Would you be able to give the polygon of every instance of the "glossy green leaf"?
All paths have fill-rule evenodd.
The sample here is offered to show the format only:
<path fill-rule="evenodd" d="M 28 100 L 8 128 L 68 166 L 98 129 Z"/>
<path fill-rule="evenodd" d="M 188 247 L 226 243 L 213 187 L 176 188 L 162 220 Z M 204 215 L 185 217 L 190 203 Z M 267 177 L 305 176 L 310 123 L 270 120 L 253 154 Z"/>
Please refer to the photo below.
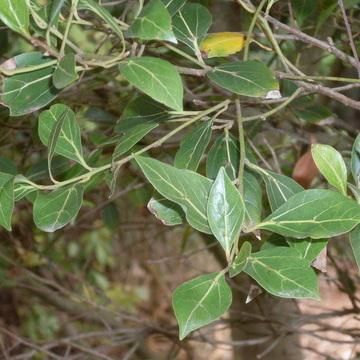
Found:
<path fill-rule="evenodd" d="M 59 15 L 63 6 L 65 2 L 65 0 L 53 0 L 51 5 L 51 9 L 49 19 L 48 29 L 49 28 L 54 24 L 57 22 Z"/>
<path fill-rule="evenodd" d="M 295 110 L 294 113 L 300 118 L 310 123 L 314 123 L 325 119 L 330 117 L 334 115 L 330 109 L 324 105 L 320 104 L 315 104 L 308 107 L 301 109 Z"/>
<path fill-rule="evenodd" d="M 14 31 L 18 32 L 26 36 L 29 36 L 29 30 L 28 32 L 29 22 L 29 13 L 28 2 L 25 0 L 0 0 L 0 20 L 7 26 Z"/>
<path fill-rule="evenodd" d="M 280 234 L 286 236 L 297 238 L 303 238 L 310 237 L 315 239 L 326 238 L 339 235 L 348 232 L 360 222 L 360 205 L 353 200 L 342 195 L 340 193 L 328 190 L 320 190 L 314 189 L 300 192 L 291 197 L 288 201 L 283 204 L 261 223 L 252 229 L 266 229 Z"/>
<path fill-rule="evenodd" d="M 264 180 L 266 186 L 266 190 L 268 197 L 270 205 L 272 211 L 274 211 L 278 208 L 290 198 L 295 194 L 305 190 L 304 188 L 292 179 L 286 176 L 279 174 L 267 170 L 259 172 Z"/>
<path fill-rule="evenodd" d="M 183 138 L 180 143 L 180 147 L 175 156 L 174 162 L 174 166 L 178 168 L 192 170 L 196 170 L 205 151 L 210 141 L 212 131 L 213 119 L 209 119 L 187 134 Z"/>
<path fill-rule="evenodd" d="M 212 232 L 219 242 L 225 251 L 225 254 L 229 257 L 235 240 L 239 237 L 243 220 L 245 215 L 245 209 L 243 200 L 237 188 L 234 186 L 223 168 L 221 168 L 210 190 L 207 208 L 207 215 L 209 224 Z"/>
<path fill-rule="evenodd" d="M 342 194 L 346 196 L 347 190 L 347 171 L 345 163 L 341 155 L 337 150 L 332 147 L 328 145 L 316 144 L 312 144 L 311 151 L 313 159 L 320 172 L 322 173 L 329 183 L 338 189 Z"/>
<path fill-rule="evenodd" d="M 215 83 L 220 86 L 237 94 L 253 97 L 265 97 L 270 91 L 279 89 L 279 85 L 273 73 L 264 65 L 255 61 L 238 61 L 229 63 L 222 64 L 207 72 L 207 76 Z"/>
<path fill-rule="evenodd" d="M 168 41 L 174 43 L 178 43 L 172 30 L 171 17 L 164 4 L 161 0 L 150 0 L 142 9 L 140 13 L 127 30 L 124 36 L 129 37 L 138 38 L 144 40 L 152 40 L 154 39 Z"/>
<path fill-rule="evenodd" d="M 359 133 L 356 138 L 353 145 L 351 156 L 351 171 L 356 184 L 360 189 L 360 133 Z"/>
<path fill-rule="evenodd" d="M 350 242 L 354 255 L 355 259 L 359 269 L 360 271 L 360 226 L 358 225 L 357 227 L 353 229 L 350 233 Z"/>
<path fill-rule="evenodd" d="M 118 232 L 120 223 L 120 214 L 115 202 L 110 202 L 103 207 L 102 212 L 102 218 L 106 227 L 112 232 L 114 233 Z"/>
<path fill-rule="evenodd" d="M 185 5 L 186 1 L 187 0 L 162 0 L 167 10 L 171 16 L 173 16 Z"/>
<path fill-rule="evenodd" d="M 67 53 L 59 62 L 53 74 L 53 83 L 57 89 L 62 89 L 69 85 L 78 79 L 78 75 L 75 69 L 76 62 L 75 61 L 75 55 L 72 53 Z"/>
<path fill-rule="evenodd" d="M 155 100 L 175 110 L 182 111 L 183 107 L 182 103 L 183 97 L 183 88 L 181 78 L 175 67 L 170 63 L 162 59 L 151 57 L 141 57 L 125 61 L 119 64 L 119 68 L 123 76 L 133 85 L 148 95 Z"/>
<path fill-rule="evenodd" d="M 181 206 L 165 198 L 158 193 L 156 193 L 150 200 L 147 206 L 150 212 L 154 214 L 164 225 L 171 226 L 181 224 L 186 221 L 186 217 L 184 212 Z"/>
<path fill-rule="evenodd" d="M 180 340 L 186 337 L 190 332 L 208 324 L 225 314 L 231 304 L 232 298 L 231 290 L 225 280 L 224 274 L 219 276 L 219 272 L 211 274 L 200 276 L 181 285 L 174 292 L 172 301 L 174 310 L 179 326 L 179 336 Z"/>
<path fill-rule="evenodd" d="M 274 295 L 286 298 L 309 298 L 320 299 L 319 294 L 317 278 L 315 272 L 311 269 L 307 260 L 301 257 L 300 253 L 295 249 L 284 247 L 280 247 L 261 251 L 250 256 L 246 265 L 244 271 L 258 282 L 265 290 Z"/>
<path fill-rule="evenodd" d="M 58 104 L 51 106 L 50 110 L 43 111 L 40 115 L 38 129 L 39 137 L 45 146 L 49 146 L 50 136 L 53 128 L 60 119 L 62 119 L 64 113 L 66 113 L 56 145 L 55 152 L 60 155 L 64 156 L 86 166 L 83 156 L 81 140 L 81 135 L 79 125 L 78 125 L 73 111 L 66 106 L 61 104 Z"/>
<path fill-rule="evenodd" d="M 308 259 L 309 263 L 313 261 L 324 249 L 327 245 L 328 241 L 328 239 L 314 239 L 310 238 L 300 239 L 290 238 L 286 238 L 287 243 L 293 248 L 300 252 L 303 258 Z"/>
<path fill-rule="evenodd" d="M 117 159 L 131 148 L 148 133 L 159 125 L 159 123 L 169 118 L 168 111 L 165 107 L 147 96 L 142 95 L 127 105 L 123 112 L 121 122 L 115 126 L 115 131 L 120 132 L 123 134 L 117 142 L 113 155 L 113 160 Z"/>
<path fill-rule="evenodd" d="M 180 205 L 185 212 L 188 223 L 197 230 L 207 233 L 211 233 L 206 213 L 207 199 L 212 185 L 210 180 L 190 170 L 179 169 L 151 158 L 136 156 L 135 159 L 144 173 L 146 177 L 158 192 L 168 199 Z"/>
<path fill-rule="evenodd" d="M 224 167 L 229 178 L 233 181 L 237 178 L 239 163 L 240 156 L 239 143 L 237 139 L 232 135 L 227 136 L 224 132 L 222 135 L 218 137 L 209 151 L 208 154 L 206 166 L 206 171 L 207 177 L 211 179 L 215 179 L 221 167 Z"/>
<path fill-rule="evenodd" d="M 82 204 L 83 198 L 83 187 L 80 185 L 70 185 L 56 190 L 55 190 L 48 194 L 44 193 L 40 193 L 34 202 L 33 215 L 36 226 L 41 230 L 47 232 L 53 232 L 65 226 L 75 218 Z"/>
<path fill-rule="evenodd" d="M 207 8 L 199 4 L 192 3 L 188 3 L 173 17 L 173 24 L 174 32 L 178 40 L 184 43 L 194 50 L 198 49 L 199 45 L 206 34 L 211 25 L 212 21 L 212 17 L 210 13 Z"/>
<path fill-rule="evenodd" d="M 0 226 L 3 226 L 6 230 L 11 231 L 11 220 L 14 207 L 14 176 L 4 173 L 0 173 Z"/>
<path fill-rule="evenodd" d="M 27 179 L 22 175 L 18 175 L 15 177 L 14 188 L 14 200 L 17 201 L 21 200 L 22 198 L 31 193 L 37 191 L 37 188 L 31 185 L 26 182 Z M 24 180 L 24 182 L 21 181 Z"/>
<path fill-rule="evenodd" d="M 114 32 L 121 38 L 119 39 L 123 39 L 123 33 L 117 21 L 109 12 L 104 6 L 100 5 L 97 1 L 93 0 L 80 0 L 78 4 L 79 8 L 84 8 L 90 10 L 99 16 L 105 23 L 109 25 Z"/>
<path fill-rule="evenodd" d="M 41 69 L 17 74 L 3 78 L 3 87 L 2 100 L 5 105 L 10 108 L 10 115 L 15 116 L 25 115 L 40 109 L 56 98 L 60 90 L 56 89 L 52 81 L 52 77 L 55 67 L 49 66 Z M 9 70 L 22 69 L 33 66 L 46 66 L 46 63 L 51 62 L 53 59 L 46 57 L 40 52 L 30 52 L 15 56 L 2 64 L 2 67 Z"/>
<path fill-rule="evenodd" d="M 253 226 L 261 222 L 262 200 L 262 191 L 260 183 L 254 175 L 248 171 L 245 170 L 243 180 L 244 188 L 244 192 L 243 196 L 245 207 L 245 217 L 243 223 L 243 227 L 246 228 Z"/>
<path fill-rule="evenodd" d="M 122 114 L 121 120 L 115 127 L 115 131 L 124 133 L 132 127 L 142 123 L 152 123 L 156 124 L 161 122 L 170 118 L 168 111 L 169 109 L 157 102 L 152 99 L 152 98 L 145 95 L 141 95 L 129 103 L 125 108 Z"/>
<path fill-rule="evenodd" d="M 248 259 L 251 254 L 252 247 L 250 243 L 246 241 L 241 247 L 239 252 L 231 265 L 229 269 L 229 277 L 233 277 L 242 272 L 246 265 L 248 261 Z"/>

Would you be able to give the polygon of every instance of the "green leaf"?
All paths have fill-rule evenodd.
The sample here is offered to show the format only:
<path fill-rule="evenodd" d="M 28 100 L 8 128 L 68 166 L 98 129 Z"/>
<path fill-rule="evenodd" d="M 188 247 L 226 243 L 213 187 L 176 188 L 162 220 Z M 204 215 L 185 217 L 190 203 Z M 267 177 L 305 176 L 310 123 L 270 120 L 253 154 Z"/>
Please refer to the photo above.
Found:
<path fill-rule="evenodd" d="M 356 184 L 360 189 L 360 133 L 359 133 L 354 142 L 351 155 L 351 171 Z"/>
<path fill-rule="evenodd" d="M 48 194 L 44 193 L 39 194 L 34 203 L 33 213 L 35 225 L 44 232 L 53 232 L 65 226 L 75 218 L 82 204 L 83 198 L 83 187 L 80 185 L 70 185 L 63 188 L 58 189 Z"/>
<path fill-rule="evenodd" d="M 311 14 L 315 11 L 317 6 L 317 2 L 312 0 L 292 0 L 291 5 L 292 3 L 293 11 L 294 9 L 295 18 L 300 21 L 300 22 L 304 20 Z"/>
<path fill-rule="evenodd" d="M 355 197 L 356 201 L 360 204 L 360 188 L 357 187 L 350 183 L 347 183 L 348 188 L 350 189 Z"/>
<path fill-rule="evenodd" d="M 355 227 L 350 233 L 350 242 L 354 255 L 357 265 L 360 271 L 360 226 Z"/>
<path fill-rule="evenodd" d="M 49 146 L 50 136 L 53 128 L 56 124 L 63 116 L 65 112 L 66 114 L 63 119 L 63 123 L 55 149 L 55 152 L 60 155 L 64 156 L 77 162 L 86 167 L 87 166 L 83 157 L 80 128 L 76 120 L 75 115 L 72 110 L 65 105 L 59 104 L 51 106 L 50 110 L 43 111 L 40 115 L 38 129 L 39 137 L 45 146 Z"/>
<path fill-rule="evenodd" d="M 219 242 L 225 251 L 227 257 L 229 258 L 235 240 L 239 237 L 245 213 L 244 202 L 239 192 L 226 174 L 224 168 L 221 168 L 217 177 L 210 190 L 207 208 L 208 221 L 212 232 Z"/>
<path fill-rule="evenodd" d="M 52 76 L 55 66 L 49 66 L 41 69 L 16 74 L 8 77 L 3 77 L 3 87 L 2 100 L 5 105 L 10 108 L 10 112 L 11 116 L 18 116 L 30 113 L 40 109 L 56 98 L 60 90 L 56 89 L 52 82 Z M 22 70 L 28 67 L 35 66 L 41 66 L 53 61 L 53 59 L 46 57 L 40 52 L 30 52 L 15 56 L 2 64 L 2 68 L 10 70 Z"/>
<path fill-rule="evenodd" d="M 13 161 L 6 157 L 2 156 L 0 156 L 0 172 L 6 173 L 8 174 L 15 175 L 18 173 L 16 164 Z"/>
<path fill-rule="evenodd" d="M 27 183 L 26 181 L 27 179 L 22 175 L 18 175 L 15 177 L 14 190 L 14 200 L 17 201 L 21 200 L 22 198 L 31 193 L 36 191 L 38 189 L 37 188 Z M 21 182 L 21 180 L 24 180 L 25 182 Z"/>
<path fill-rule="evenodd" d="M 261 219 L 262 203 L 262 191 L 261 186 L 259 182 L 255 176 L 251 173 L 245 170 L 243 179 L 244 185 L 244 193 L 243 197 L 245 206 L 245 216 L 243 224 L 243 227 L 246 228 L 253 226 L 256 224 L 260 223 Z"/>
<path fill-rule="evenodd" d="M 53 0 L 52 4 L 51 5 L 51 9 L 49 19 L 48 29 L 50 29 L 52 25 L 56 23 L 58 20 L 59 15 L 63 6 L 65 2 L 65 0 Z"/>
<path fill-rule="evenodd" d="M 28 170 L 25 175 L 30 180 L 35 182 L 36 181 L 50 178 L 49 170 L 48 165 L 48 160 L 44 159 L 37 163 Z M 61 156 L 54 156 L 51 163 L 51 172 L 53 176 L 59 175 L 63 173 L 69 169 L 69 161 Z"/>
<path fill-rule="evenodd" d="M 106 8 L 100 5 L 97 1 L 93 0 L 80 0 L 78 6 L 92 11 L 100 17 L 105 23 L 109 25 L 114 32 L 123 40 L 123 33 L 116 19 L 110 14 Z"/>
<path fill-rule="evenodd" d="M 239 143 L 237 139 L 232 135 L 227 136 L 224 132 L 222 135 L 218 137 L 209 151 L 208 154 L 206 166 L 206 171 L 207 177 L 211 179 L 215 179 L 221 167 L 224 167 L 229 178 L 233 181 L 237 178 L 238 171 L 239 165 L 240 154 L 239 149 Z"/>
<path fill-rule="evenodd" d="M 150 212 L 154 214 L 164 225 L 171 226 L 181 224 L 186 221 L 186 216 L 181 206 L 165 198 L 158 193 L 155 194 L 150 200 L 147 206 Z"/>
<path fill-rule="evenodd" d="M 4 227 L 6 230 L 10 231 L 12 230 L 11 225 L 11 220 L 14 207 L 14 176 L 4 173 L 0 173 L 0 225 Z"/>
<path fill-rule="evenodd" d="M 266 229 L 288 237 L 303 238 L 310 237 L 315 239 L 326 238 L 339 235 L 348 232 L 360 222 L 360 205 L 353 200 L 346 197 L 334 191 L 313 189 L 300 192 L 293 196 L 261 223 L 255 226 L 253 229 Z"/>
<path fill-rule="evenodd" d="M 154 39 L 168 41 L 176 44 L 177 42 L 176 38 L 172 30 L 171 21 L 171 17 L 164 4 L 161 0 L 150 0 L 143 8 L 137 18 L 133 22 L 130 27 L 125 34 L 126 37 L 133 37 L 138 38 L 144 40 L 152 40 Z"/>
<path fill-rule="evenodd" d="M 187 0 L 162 0 L 167 10 L 171 16 L 173 16 L 185 5 L 186 1 Z"/>
<path fill-rule="evenodd" d="M 119 64 L 119 68 L 123 76 L 133 85 L 157 101 L 169 107 L 178 111 L 182 111 L 183 107 L 182 103 L 183 97 L 183 88 L 181 78 L 175 67 L 170 63 L 162 59 L 151 57 L 143 57 L 139 58 L 135 58 L 125 61 Z"/>
<path fill-rule="evenodd" d="M 180 147 L 175 156 L 174 162 L 174 166 L 178 168 L 192 170 L 196 170 L 205 151 L 210 141 L 212 131 L 213 119 L 209 119 L 196 128 L 190 132 L 182 139 L 180 143 Z"/>
<path fill-rule="evenodd" d="M 324 176 L 330 184 L 337 188 L 346 197 L 347 189 L 347 171 L 345 163 L 340 153 L 332 147 L 328 145 L 317 144 L 313 144 L 311 148 L 312 156 L 315 163 L 319 170 Z"/>
<path fill-rule="evenodd" d="M 310 106 L 303 109 L 299 109 L 294 111 L 294 112 L 299 118 L 303 119 L 308 122 L 313 123 L 317 122 L 324 119 L 328 118 L 334 115 L 329 108 L 324 105 L 320 104 L 315 104 Z"/>
<path fill-rule="evenodd" d="M 304 258 L 309 261 L 309 263 L 313 261 L 323 250 L 327 245 L 328 241 L 328 239 L 316 239 L 308 238 L 302 239 L 286 238 L 287 243 L 293 248 L 300 252 L 303 258 Z"/>
<path fill-rule="evenodd" d="M 121 122 L 115 126 L 115 131 L 124 133 L 123 134 L 117 143 L 113 156 L 113 161 L 119 158 L 123 154 L 130 149 L 148 133 L 159 125 L 159 123 L 169 118 L 168 110 L 163 106 L 149 97 L 144 95 L 142 95 L 127 105 L 123 112 Z"/>
<path fill-rule="evenodd" d="M 264 65 L 255 61 L 238 61 L 229 63 L 222 64 L 207 72 L 207 76 L 215 83 L 220 86 L 237 94 L 253 97 L 265 97 L 270 91 L 279 89 L 279 85 L 273 73 Z"/>
<path fill-rule="evenodd" d="M 217 273 L 211 274 L 200 276 L 181 285 L 175 290 L 172 301 L 175 315 L 179 324 L 179 336 L 180 340 L 184 339 L 190 332 L 210 323 L 223 315 L 228 309 L 232 300 L 231 288 L 226 283 L 224 275 Z"/>
<path fill-rule="evenodd" d="M 259 171 L 266 185 L 266 189 L 270 205 L 272 211 L 274 211 L 278 208 L 290 198 L 295 194 L 304 191 L 304 188 L 292 179 L 286 176 L 272 172 L 267 170 L 262 170 L 264 171 Z"/>
<path fill-rule="evenodd" d="M 67 53 L 59 62 L 53 74 L 53 83 L 57 89 L 62 89 L 69 85 L 78 79 L 78 75 L 75 69 L 76 62 L 75 61 L 75 55 L 72 53 Z"/>
<path fill-rule="evenodd" d="M 239 252 L 231 265 L 229 269 L 229 277 L 233 277 L 242 272 L 246 265 L 248 261 L 248 259 L 251 254 L 252 247 L 250 243 L 246 241 L 246 242 L 243 243 Z"/>
<path fill-rule="evenodd" d="M 141 95 L 129 103 L 125 108 L 122 114 L 122 118 L 120 122 L 115 126 L 115 131 L 124 133 L 128 130 L 133 126 L 147 122 L 156 124 L 168 119 L 171 116 L 167 113 L 169 109 L 165 107 L 161 104 L 153 100 L 152 98 L 145 95 Z"/>
<path fill-rule="evenodd" d="M 211 186 L 211 181 L 208 179 L 192 171 L 182 169 L 178 169 L 174 167 L 151 158 L 135 156 L 135 159 L 144 173 L 146 177 L 159 193 L 168 199 L 180 205 L 185 212 L 188 223 L 197 230 L 207 233 L 211 233 L 206 213 L 207 200 Z"/>
<path fill-rule="evenodd" d="M 27 37 L 29 36 L 29 30 L 28 32 L 29 22 L 29 13 L 28 2 L 25 0 L 0 0 L 0 20 L 7 26 L 14 31 L 18 32 Z"/>
<path fill-rule="evenodd" d="M 188 3 L 173 17 L 173 24 L 174 32 L 178 40 L 184 43 L 194 50 L 198 49 L 199 45 L 206 34 L 211 25 L 212 21 L 212 17 L 209 11 L 203 6 L 199 4 L 192 3 Z"/>
<path fill-rule="evenodd" d="M 106 227 L 112 232 L 114 233 L 118 232 L 120 223 L 120 217 L 118 209 L 115 202 L 111 202 L 107 204 L 103 207 L 102 214 L 102 218 Z"/>
<path fill-rule="evenodd" d="M 289 245 L 285 237 L 281 235 L 274 233 L 262 244 L 261 249 L 262 251 L 276 248 L 281 247 L 289 247 Z"/>
<path fill-rule="evenodd" d="M 246 265 L 244 271 L 258 282 L 265 290 L 274 295 L 286 298 L 309 298 L 320 299 L 319 294 L 317 278 L 315 272 L 311 269 L 307 260 L 302 258 L 299 252 L 295 249 L 284 247 L 279 247 L 274 249 L 264 250 L 250 256 Z"/>

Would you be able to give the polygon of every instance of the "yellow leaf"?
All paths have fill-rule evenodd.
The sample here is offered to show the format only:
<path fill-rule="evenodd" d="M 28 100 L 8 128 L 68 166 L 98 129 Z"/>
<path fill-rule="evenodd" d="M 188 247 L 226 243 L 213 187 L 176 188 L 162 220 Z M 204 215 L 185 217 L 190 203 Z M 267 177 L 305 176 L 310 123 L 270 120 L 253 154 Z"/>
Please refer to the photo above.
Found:
<path fill-rule="evenodd" d="M 200 46 L 201 53 L 204 58 L 227 56 L 235 53 L 243 49 L 246 41 L 246 35 L 238 33 L 230 32 L 220 32 L 218 33 L 211 33 L 206 35 Z"/>

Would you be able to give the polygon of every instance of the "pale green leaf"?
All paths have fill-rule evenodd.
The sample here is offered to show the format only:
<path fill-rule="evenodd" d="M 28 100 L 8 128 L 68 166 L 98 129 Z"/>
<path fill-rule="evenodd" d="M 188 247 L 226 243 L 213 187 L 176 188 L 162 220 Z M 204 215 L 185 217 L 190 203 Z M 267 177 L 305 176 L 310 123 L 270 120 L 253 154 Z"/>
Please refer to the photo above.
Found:
<path fill-rule="evenodd" d="M 251 254 L 252 247 L 250 243 L 246 241 L 241 247 L 239 252 L 229 268 L 229 277 L 233 277 L 242 272 L 246 265 L 248 261 L 248 259 Z"/>
<path fill-rule="evenodd" d="M 313 159 L 320 172 L 322 173 L 329 183 L 338 189 L 342 194 L 346 196 L 347 190 L 347 171 L 345 163 L 341 155 L 337 150 L 332 147 L 328 145 L 316 144 L 312 144 L 311 151 Z"/>
<path fill-rule="evenodd" d="M 225 314 L 231 304 L 232 298 L 231 289 L 226 283 L 224 275 L 219 275 L 219 273 L 200 276 L 181 285 L 175 290 L 172 301 L 175 314 L 180 327 L 179 336 L 180 340 L 186 337 L 190 332 L 208 324 Z"/>
<path fill-rule="evenodd" d="M 71 185 L 55 190 L 48 194 L 44 193 L 40 193 L 37 197 L 34 203 L 33 213 L 35 225 L 41 230 L 47 232 L 53 232 L 65 226 L 75 218 L 82 204 L 83 198 L 83 187 L 80 185 Z"/>
<path fill-rule="evenodd" d="M 279 85 L 273 73 L 264 65 L 255 61 L 238 61 L 229 63 L 222 64 L 207 72 L 207 75 L 213 82 L 222 87 L 237 94 L 253 97 L 265 97 L 270 91 L 279 89 Z"/>
<path fill-rule="evenodd" d="M 171 226 L 181 224 L 186 221 L 186 217 L 184 212 L 181 206 L 165 198 L 158 193 L 156 193 L 150 200 L 147 206 L 150 212 L 154 214 L 164 225 Z"/>
<path fill-rule="evenodd" d="M 133 22 L 125 34 L 126 37 L 132 37 L 139 38 L 143 40 L 152 40 L 154 39 L 168 41 L 174 43 L 178 43 L 172 30 L 171 17 L 164 4 L 161 0 L 150 0 L 142 9 L 138 17 Z"/>
<path fill-rule="evenodd" d="M 185 5 L 186 1 L 187 0 L 162 0 L 167 10 L 171 16 L 173 16 Z"/>
<path fill-rule="evenodd" d="M 55 152 L 60 155 L 64 156 L 86 166 L 83 156 L 81 140 L 81 135 L 79 126 L 76 120 L 75 115 L 71 109 L 64 105 L 60 104 L 52 105 L 49 110 L 43 111 L 40 115 L 38 129 L 39 137 L 45 146 L 49 146 L 50 136 L 53 128 L 66 112 L 66 114 L 63 120 L 63 124 L 58 139 L 56 143 Z"/>
<path fill-rule="evenodd" d="M 239 142 L 233 135 L 229 134 L 229 138 L 224 132 L 222 135 L 218 137 L 209 151 L 206 164 L 206 171 L 207 177 L 211 179 L 215 179 L 221 167 L 224 167 L 229 178 L 233 181 L 237 178 L 238 171 L 239 165 L 240 154 L 239 149 Z"/>
<path fill-rule="evenodd" d="M 75 55 L 72 53 L 67 53 L 59 62 L 53 74 L 53 83 L 57 89 L 62 89 L 69 85 L 78 79 L 78 75 L 75 69 L 76 62 L 75 61 Z"/>
<path fill-rule="evenodd" d="M 246 228 L 253 226 L 261 222 L 262 200 L 262 191 L 260 183 L 254 175 L 248 171 L 245 170 L 243 179 L 244 191 L 243 197 L 245 206 L 245 217 L 243 223 L 243 227 Z"/>
<path fill-rule="evenodd" d="M 32 185 L 31 185 L 26 182 L 27 178 L 22 175 L 18 175 L 15 177 L 14 188 L 14 200 L 17 201 L 21 200 L 22 198 L 31 193 L 36 191 L 38 189 Z M 23 180 L 24 182 L 21 181 Z"/>
<path fill-rule="evenodd" d="M 268 197 L 270 205 L 272 211 L 274 211 L 284 203 L 295 194 L 305 190 L 304 188 L 292 179 L 286 176 L 272 172 L 267 170 L 259 171 L 264 181 L 266 186 L 266 190 Z"/>
<path fill-rule="evenodd" d="M 12 230 L 11 225 L 11 220 L 14 207 L 14 176 L 4 173 L 0 173 L 0 226 L 3 226 L 6 230 L 10 231 Z"/>
<path fill-rule="evenodd" d="M 46 105 L 59 95 L 60 90 L 56 89 L 52 81 L 52 76 L 55 68 L 53 65 L 40 69 L 17 74 L 3 78 L 3 87 L 2 100 L 5 105 L 10 108 L 10 115 L 15 116 L 24 115 L 38 110 Z M 21 69 L 22 71 L 28 67 L 35 66 L 47 66 L 46 64 L 54 60 L 46 56 L 39 52 L 30 52 L 15 56 L 2 64 L 2 67 L 11 70 L 17 70 Z"/>
<path fill-rule="evenodd" d="M 119 64 L 119 68 L 123 76 L 133 85 L 157 101 L 169 107 L 178 111 L 182 111 L 183 107 L 182 103 L 183 97 L 183 88 L 181 78 L 174 65 L 162 59 L 151 57 L 142 57 L 140 58 L 134 58 L 123 62 Z"/>
<path fill-rule="evenodd" d="M 301 257 L 300 253 L 295 249 L 284 247 L 279 247 L 273 249 L 263 250 L 250 256 L 246 265 L 244 271 L 258 282 L 265 290 L 274 295 L 286 298 L 310 298 L 319 299 L 318 281 L 315 272 L 311 269 L 307 260 Z"/>
<path fill-rule="evenodd" d="M 229 257 L 235 240 L 239 237 L 245 214 L 244 202 L 239 192 L 226 174 L 224 168 L 221 168 L 217 177 L 210 190 L 207 208 L 207 215 L 209 224 L 212 232 L 219 242 L 225 251 L 225 254 Z"/>
<path fill-rule="evenodd" d="M 29 13 L 28 2 L 25 0 L 0 0 L 0 20 L 7 26 L 14 31 L 18 32 L 26 36 L 29 36 L 29 30 L 28 32 L 29 22 Z"/>
<path fill-rule="evenodd" d="M 193 3 L 188 3 L 173 17 L 173 24 L 174 32 L 178 40 L 184 43 L 194 50 L 198 49 L 200 43 L 206 34 L 211 25 L 212 21 L 212 17 L 210 13 L 207 8 L 199 4 Z"/>
<path fill-rule="evenodd" d="M 174 162 L 174 166 L 178 168 L 192 170 L 196 170 L 205 151 L 210 141 L 212 131 L 213 119 L 209 119 L 203 123 L 183 137 L 180 143 L 180 147 L 175 156 Z"/>
<path fill-rule="evenodd" d="M 290 237 L 286 238 L 287 243 L 293 248 L 300 252 L 303 258 L 308 259 L 309 263 L 315 259 L 324 249 L 327 245 L 328 241 L 328 239 L 315 239 L 309 238 L 301 239 L 289 238 Z"/>
<path fill-rule="evenodd" d="M 294 195 L 261 223 L 255 226 L 253 229 L 266 229 L 282 235 L 297 238 L 303 238 L 310 237 L 315 239 L 326 238 L 339 235 L 348 232 L 360 222 L 360 205 L 353 200 L 346 197 L 337 192 L 326 190 L 321 190 L 313 189 L 300 192 Z"/>
<path fill-rule="evenodd" d="M 210 180 L 190 170 L 178 169 L 155 159 L 136 156 L 135 159 L 144 173 L 146 177 L 159 193 L 168 199 L 180 205 L 185 212 L 188 223 L 197 230 L 207 233 L 211 233 L 206 213 L 207 199 L 212 185 Z"/>

